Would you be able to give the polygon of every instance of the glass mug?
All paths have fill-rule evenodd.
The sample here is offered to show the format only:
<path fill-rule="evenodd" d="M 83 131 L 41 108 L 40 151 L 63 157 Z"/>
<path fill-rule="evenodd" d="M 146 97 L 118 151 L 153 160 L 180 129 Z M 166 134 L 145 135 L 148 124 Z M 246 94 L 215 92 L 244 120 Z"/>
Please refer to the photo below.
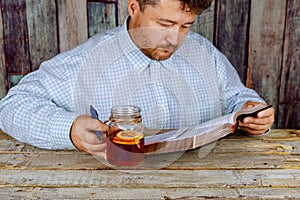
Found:
<path fill-rule="evenodd" d="M 107 134 L 107 142 L 106 158 L 109 163 L 116 166 L 134 166 L 138 165 L 142 163 L 144 159 L 144 137 L 142 123 L 142 118 L 140 114 L 141 110 L 138 106 L 127 105 L 118 106 L 112 107 L 111 111 L 111 115 L 107 123 L 111 127 L 109 132 Z"/>

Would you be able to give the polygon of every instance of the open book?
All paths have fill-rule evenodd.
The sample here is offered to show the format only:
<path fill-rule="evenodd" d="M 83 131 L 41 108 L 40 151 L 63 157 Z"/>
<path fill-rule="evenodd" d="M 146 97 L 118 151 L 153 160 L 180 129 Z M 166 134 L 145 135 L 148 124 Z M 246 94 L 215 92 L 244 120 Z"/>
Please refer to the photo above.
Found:
<path fill-rule="evenodd" d="M 217 140 L 231 133 L 235 132 L 238 127 L 238 121 L 248 116 L 256 116 L 257 113 L 263 110 L 267 109 L 271 107 L 271 105 L 258 104 L 257 106 L 243 110 L 238 111 L 206 122 L 200 124 L 192 127 L 178 129 L 155 135 L 145 137 L 145 154 L 156 154 L 187 150 L 196 148 L 200 146 L 204 145 Z"/>

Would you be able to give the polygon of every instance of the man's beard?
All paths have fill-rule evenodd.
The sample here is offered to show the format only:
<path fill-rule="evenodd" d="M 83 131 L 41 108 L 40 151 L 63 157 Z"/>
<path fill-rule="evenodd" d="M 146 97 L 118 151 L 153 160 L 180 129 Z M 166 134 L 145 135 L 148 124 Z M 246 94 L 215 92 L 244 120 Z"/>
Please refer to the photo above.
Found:
<path fill-rule="evenodd" d="M 167 59 L 175 52 L 178 47 L 177 45 L 173 45 L 169 43 L 168 44 L 158 45 L 157 47 L 153 48 L 147 47 L 149 48 L 141 48 L 141 51 L 147 56 L 152 59 L 157 60 L 163 60 Z"/>

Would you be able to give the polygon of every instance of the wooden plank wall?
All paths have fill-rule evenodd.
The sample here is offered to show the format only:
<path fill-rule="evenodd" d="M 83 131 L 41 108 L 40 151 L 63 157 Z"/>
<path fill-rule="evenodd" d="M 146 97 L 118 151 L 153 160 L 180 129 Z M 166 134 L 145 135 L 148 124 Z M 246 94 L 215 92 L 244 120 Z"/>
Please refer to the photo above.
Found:
<path fill-rule="evenodd" d="M 276 121 L 274 127 L 279 128 L 300 128 L 300 14 L 300 0 L 214 0 L 213 5 L 201 15 L 197 17 L 193 30 L 203 35 L 215 44 L 217 48 L 225 54 L 237 70 L 242 80 L 247 86 L 256 90 L 269 103 L 273 105 L 276 110 Z M 96 34 L 123 23 L 127 15 L 127 0 L 121 0 L 0 0 L 0 1 L 0 98 L 26 74 L 37 69 L 42 61 L 49 59 L 58 53 L 68 50 Z"/>
<path fill-rule="evenodd" d="M 282 64 L 280 67 L 278 79 L 281 81 L 278 85 L 278 112 L 283 116 L 287 116 L 284 118 L 278 118 L 278 124 L 282 127 L 296 127 L 300 128 L 300 0 L 287 0 L 287 7 L 285 23 L 285 29 L 283 45 L 283 55 Z"/>

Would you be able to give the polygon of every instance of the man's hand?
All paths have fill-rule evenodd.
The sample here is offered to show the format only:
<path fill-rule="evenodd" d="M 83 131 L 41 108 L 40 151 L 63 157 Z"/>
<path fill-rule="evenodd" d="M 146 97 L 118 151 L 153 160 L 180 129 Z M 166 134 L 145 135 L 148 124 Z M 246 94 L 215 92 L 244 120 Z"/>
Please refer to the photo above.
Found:
<path fill-rule="evenodd" d="M 106 136 L 105 134 L 108 130 L 108 126 L 100 121 L 96 119 L 92 119 L 91 116 L 87 115 L 81 115 L 76 118 L 73 123 L 71 130 L 70 137 L 74 145 L 78 150 L 86 152 L 90 154 L 97 155 L 102 156 L 100 157 L 105 157 L 105 155 L 104 151 L 106 148 L 106 142 L 105 144 Z M 96 135 L 93 131 L 100 131 L 103 133 L 102 138 L 103 143 L 100 142 Z"/>
<path fill-rule="evenodd" d="M 245 131 L 250 134 L 255 135 L 259 135 L 264 133 L 268 131 L 269 127 L 270 128 L 274 121 L 274 112 L 275 112 L 273 108 L 269 108 L 258 113 L 256 117 L 247 117 L 240 121 L 239 126 Z M 247 101 L 249 102 L 245 103 L 242 109 L 245 109 L 253 107 L 256 105 L 261 104 L 258 102 Z"/>

